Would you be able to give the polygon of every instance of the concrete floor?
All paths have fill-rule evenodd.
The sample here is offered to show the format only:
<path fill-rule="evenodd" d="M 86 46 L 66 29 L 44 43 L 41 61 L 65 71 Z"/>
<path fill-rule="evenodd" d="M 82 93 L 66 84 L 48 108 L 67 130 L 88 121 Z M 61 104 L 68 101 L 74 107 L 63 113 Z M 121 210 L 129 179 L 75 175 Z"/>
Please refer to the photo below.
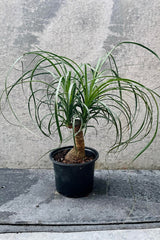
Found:
<path fill-rule="evenodd" d="M 54 240 L 87 240 L 109 240 L 138 240 L 159 240 L 160 238 L 160 228 L 156 228 L 158 229 L 150 229 L 130 230 L 120 230 L 98 231 L 86 232 L 66 233 L 43 233 L 45 232 L 37 233 L 16 233 L 4 234 L 0 234 L 0 239 L 3 240 Z"/>
<path fill-rule="evenodd" d="M 55 187 L 54 174 L 53 170 L 37 169 L 26 170 L 22 169 L 0 169 L 0 233 L 29 233 L 36 232 L 32 236 L 36 236 L 36 233 L 41 236 L 39 232 L 61 233 L 74 232 L 73 236 L 78 236 L 81 234 L 92 231 L 96 235 L 105 233 L 102 231 L 107 231 L 106 234 L 112 234 L 108 231 L 112 229 L 115 235 L 117 230 L 134 230 L 126 233 L 135 235 L 135 228 L 141 234 L 140 229 L 145 229 L 160 228 L 160 171 L 157 170 L 153 171 L 137 171 L 113 170 L 107 171 L 103 170 L 95 171 L 95 179 L 93 192 L 85 198 L 67 198 L 57 193 Z M 14 238 L 16 235 L 1 235 L 1 237 L 10 236 Z M 155 230 L 155 234 L 159 234 L 159 230 Z M 26 234 L 18 235 L 25 238 Z M 92 233 L 87 233 L 90 237 Z M 53 234 L 48 234 L 49 237 Z M 57 237 L 62 235 L 57 234 Z"/>

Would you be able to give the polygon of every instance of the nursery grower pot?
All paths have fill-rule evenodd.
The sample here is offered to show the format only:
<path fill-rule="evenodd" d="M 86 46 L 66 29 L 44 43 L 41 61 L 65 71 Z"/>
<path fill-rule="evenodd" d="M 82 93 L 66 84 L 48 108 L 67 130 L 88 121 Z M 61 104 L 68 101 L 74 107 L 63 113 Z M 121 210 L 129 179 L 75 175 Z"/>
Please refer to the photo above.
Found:
<path fill-rule="evenodd" d="M 94 158 L 93 159 L 87 162 L 83 163 L 75 163 L 71 164 L 55 161 L 55 157 L 58 152 L 66 150 L 70 150 L 73 146 L 67 146 L 69 147 L 64 147 L 54 150 L 50 153 L 50 158 L 53 163 L 55 174 L 56 190 L 61 194 L 68 197 L 81 197 L 86 196 L 91 192 L 93 188 L 94 176 L 94 170 L 95 162 L 98 158 L 99 156 L 98 152 L 94 149 L 86 147 L 85 146 L 85 150 L 86 156 L 91 156 Z"/>

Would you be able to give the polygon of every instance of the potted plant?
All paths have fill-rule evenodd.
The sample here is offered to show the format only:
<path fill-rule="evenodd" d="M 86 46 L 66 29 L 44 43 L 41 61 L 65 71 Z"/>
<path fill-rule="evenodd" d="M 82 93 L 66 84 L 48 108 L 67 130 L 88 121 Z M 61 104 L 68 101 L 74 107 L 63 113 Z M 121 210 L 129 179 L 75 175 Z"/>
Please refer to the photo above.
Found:
<path fill-rule="evenodd" d="M 93 187 L 94 164 L 98 157 L 98 152 L 94 149 L 85 146 L 84 137 L 87 131 L 88 127 L 95 127 L 95 125 L 90 125 L 90 121 L 98 123 L 99 119 L 106 121 L 106 126 L 115 127 L 115 142 L 108 151 L 125 149 L 129 143 L 140 141 L 151 133 L 151 137 L 147 144 L 133 159 L 134 160 L 140 156 L 151 144 L 157 135 L 159 118 L 159 108 L 157 100 L 159 96 L 156 92 L 136 81 L 121 77 L 113 54 L 115 50 L 123 44 L 133 44 L 143 48 L 151 53 L 159 59 L 158 55 L 150 49 L 138 43 L 132 42 L 121 42 L 102 58 L 99 59 L 95 67 L 88 64 L 78 64 L 71 59 L 50 52 L 39 50 L 26 53 L 13 64 L 5 82 L 5 88 L 1 97 L 1 105 L 4 97 L 16 119 L 18 118 L 12 107 L 12 103 L 10 96 L 17 86 L 21 85 L 26 96 L 25 85 L 30 90 L 27 94 L 27 103 L 30 116 L 36 123 L 39 129 L 46 137 L 50 137 L 57 132 L 61 144 L 64 140 L 63 133 L 63 129 L 67 128 L 71 130 L 74 144 L 73 146 L 57 148 L 50 152 L 50 157 L 54 165 L 57 191 L 66 196 L 71 197 L 78 197 L 85 196 L 91 192 Z M 27 70 L 23 70 L 21 76 L 15 80 L 11 85 L 8 82 L 9 77 L 16 64 L 26 57 L 31 58 L 30 64 L 27 65 Z M 136 119 L 140 114 L 142 119 L 138 126 Z M 132 100 L 132 104 L 129 105 L 128 98 Z"/>

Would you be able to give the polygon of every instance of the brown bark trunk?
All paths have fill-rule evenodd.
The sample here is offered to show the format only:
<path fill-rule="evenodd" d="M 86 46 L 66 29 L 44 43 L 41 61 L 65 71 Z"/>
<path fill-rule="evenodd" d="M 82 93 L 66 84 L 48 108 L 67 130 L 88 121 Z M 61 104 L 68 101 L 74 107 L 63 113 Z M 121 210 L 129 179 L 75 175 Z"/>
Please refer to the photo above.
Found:
<path fill-rule="evenodd" d="M 65 159 L 67 162 L 74 163 L 78 162 L 77 163 L 83 162 L 85 155 L 85 148 L 83 132 L 82 130 L 80 131 L 79 132 L 80 126 L 79 124 L 75 126 L 75 145 L 77 146 L 75 146 L 66 154 Z"/>

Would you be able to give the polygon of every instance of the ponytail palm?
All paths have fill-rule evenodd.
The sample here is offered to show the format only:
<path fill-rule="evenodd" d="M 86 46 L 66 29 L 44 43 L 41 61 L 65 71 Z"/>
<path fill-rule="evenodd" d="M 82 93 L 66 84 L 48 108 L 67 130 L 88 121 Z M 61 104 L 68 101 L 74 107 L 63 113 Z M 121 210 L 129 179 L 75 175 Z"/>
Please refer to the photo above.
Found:
<path fill-rule="evenodd" d="M 151 144 L 157 135 L 159 118 L 158 94 L 137 81 L 121 77 L 114 57 L 113 56 L 114 50 L 122 44 L 134 44 L 147 50 L 160 60 L 157 54 L 143 45 L 132 42 L 122 42 L 114 48 L 102 58 L 98 60 L 97 64 L 94 68 L 89 64 L 79 64 L 68 58 L 57 55 L 51 52 L 43 51 L 35 51 L 26 53 L 20 58 L 16 62 L 20 61 L 27 56 L 32 57 L 32 61 L 28 68 L 13 84 L 9 85 L 8 80 L 9 75 L 6 80 L 5 89 L 1 98 L 6 95 L 6 101 L 15 117 L 19 121 L 18 117 L 13 109 L 10 99 L 11 92 L 19 85 L 22 85 L 22 91 L 26 84 L 31 92 L 27 97 L 28 110 L 31 118 L 35 121 L 41 132 L 47 137 L 52 137 L 57 131 L 59 138 L 61 144 L 64 140 L 63 127 L 72 129 L 73 134 L 74 146 L 72 150 L 66 154 L 66 161 L 77 162 L 83 161 L 85 154 L 84 133 L 85 135 L 90 124 L 91 120 L 95 120 L 94 128 L 101 118 L 106 122 L 106 127 L 114 127 L 115 131 L 115 140 L 109 151 L 125 149 L 129 144 L 140 141 L 150 134 L 150 139 L 146 145 L 134 158 L 135 159 L 143 153 Z M 141 120 L 138 125 L 136 120 L 141 114 Z"/>

